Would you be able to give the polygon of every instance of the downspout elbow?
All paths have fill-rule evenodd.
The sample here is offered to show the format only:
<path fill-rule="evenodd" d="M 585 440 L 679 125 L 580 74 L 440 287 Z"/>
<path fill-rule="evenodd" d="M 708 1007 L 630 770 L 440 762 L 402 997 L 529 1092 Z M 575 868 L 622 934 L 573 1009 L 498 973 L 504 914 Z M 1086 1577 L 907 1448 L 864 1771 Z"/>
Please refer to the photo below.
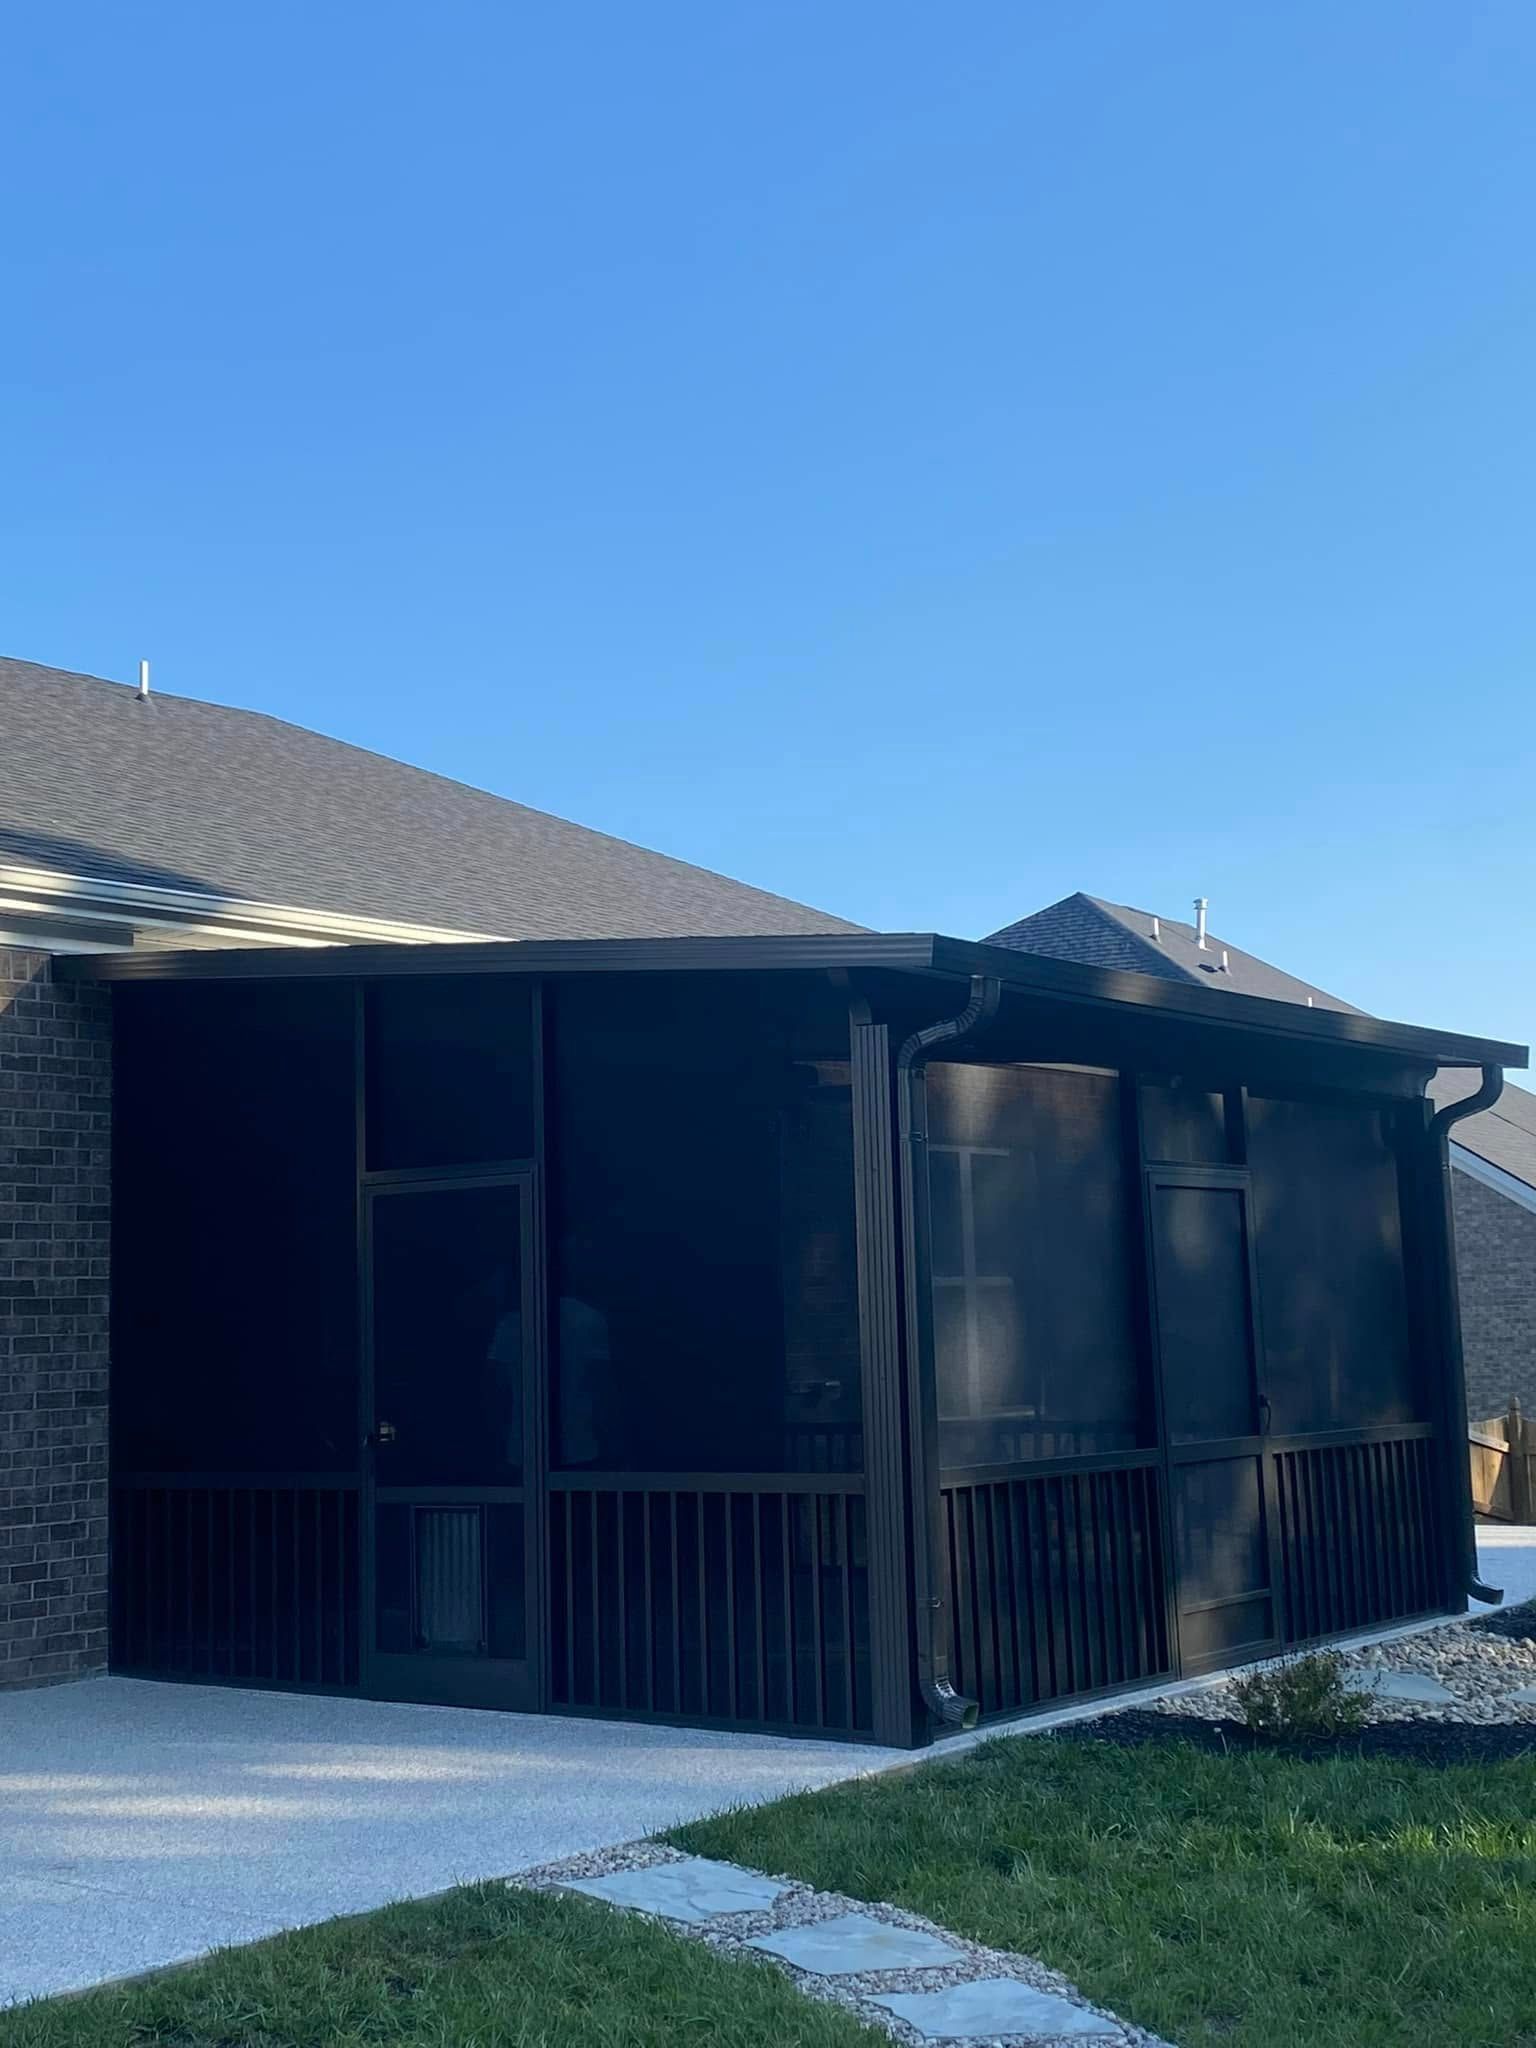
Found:
<path fill-rule="evenodd" d="M 1448 1224 L 1447 1256 L 1454 1258 L 1454 1225 L 1449 1184 L 1449 1133 L 1456 1124 L 1495 1105 L 1503 1091 L 1504 1076 L 1500 1065 L 1483 1064 L 1481 1085 L 1470 1095 L 1440 1108 L 1430 1120 L 1428 1138 L 1436 1154 Z M 1504 1590 L 1487 1586 L 1477 1575 L 1475 1541 L 1469 1536 L 1463 1579 L 1465 1594 L 1489 1606 L 1503 1603 Z M 1452 1376 L 1451 1409 L 1452 1419 L 1465 1416 L 1466 1402 L 1464 1362 L 1459 1341 L 1448 1344 L 1448 1358 Z"/>

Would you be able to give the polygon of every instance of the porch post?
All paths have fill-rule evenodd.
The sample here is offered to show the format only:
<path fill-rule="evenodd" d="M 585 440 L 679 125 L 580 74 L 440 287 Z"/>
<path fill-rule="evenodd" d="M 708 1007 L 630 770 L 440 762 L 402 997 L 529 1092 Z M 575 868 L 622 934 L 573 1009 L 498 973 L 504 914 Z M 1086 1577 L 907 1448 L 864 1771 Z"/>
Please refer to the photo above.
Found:
<path fill-rule="evenodd" d="M 877 1742 L 908 1748 L 920 1740 L 915 1689 L 909 1527 L 911 1503 L 903 1403 L 902 1331 L 892 1058 L 887 1025 L 869 1021 L 866 1007 L 856 1002 L 850 1011 L 854 1178 L 869 1592 L 873 1735 Z"/>

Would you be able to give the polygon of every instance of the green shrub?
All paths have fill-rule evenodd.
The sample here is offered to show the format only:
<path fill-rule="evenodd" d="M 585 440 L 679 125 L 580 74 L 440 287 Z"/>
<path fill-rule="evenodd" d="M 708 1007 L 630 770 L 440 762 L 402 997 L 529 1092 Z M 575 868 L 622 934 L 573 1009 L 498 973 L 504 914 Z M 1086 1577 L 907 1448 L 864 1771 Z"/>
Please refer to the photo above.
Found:
<path fill-rule="evenodd" d="M 1254 1672 L 1233 1682 L 1233 1690 L 1243 1722 L 1254 1732 L 1282 1738 L 1339 1736 L 1357 1732 L 1365 1722 L 1371 1696 L 1348 1682 L 1341 1658 L 1330 1651 L 1289 1659 L 1269 1669 Z"/>

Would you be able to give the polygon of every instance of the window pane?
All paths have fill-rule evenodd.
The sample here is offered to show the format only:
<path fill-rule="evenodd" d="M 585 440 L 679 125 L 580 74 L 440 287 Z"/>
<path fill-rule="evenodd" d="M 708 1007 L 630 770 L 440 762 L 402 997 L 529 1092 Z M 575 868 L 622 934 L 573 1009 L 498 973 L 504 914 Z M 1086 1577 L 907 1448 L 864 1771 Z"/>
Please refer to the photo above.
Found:
<path fill-rule="evenodd" d="M 1147 1440 L 1146 1403 L 1134 1332 L 1117 1078 L 1063 1068 L 935 1064 L 928 1069 L 929 1179 L 936 1359 L 943 1461 L 953 1467 L 1128 1448 Z"/>
<path fill-rule="evenodd" d="M 371 1171 L 528 1160 L 534 1151 L 531 998 L 528 983 L 516 978 L 485 976 L 475 978 L 385 981 L 371 985 L 366 994 L 367 1163 Z"/>
<path fill-rule="evenodd" d="M 1143 1150 L 1147 1160 L 1187 1164 L 1228 1164 L 1229 1156 L 1224 1097 L 1177 1077 L 1168 1081 L 1143 1083 L 1141 1090 Z"/>
<path fill-rule="evenodd" d="M 1303 1432 L 1423 1419 L 1427 1411 L 1411 1360 L 1397 1170 L 1385 1111 L 1362 1105 L 1249 1098 L 1249 1155 L 1253 1181 L 1266 1379 L 1276 1432 Z"/>

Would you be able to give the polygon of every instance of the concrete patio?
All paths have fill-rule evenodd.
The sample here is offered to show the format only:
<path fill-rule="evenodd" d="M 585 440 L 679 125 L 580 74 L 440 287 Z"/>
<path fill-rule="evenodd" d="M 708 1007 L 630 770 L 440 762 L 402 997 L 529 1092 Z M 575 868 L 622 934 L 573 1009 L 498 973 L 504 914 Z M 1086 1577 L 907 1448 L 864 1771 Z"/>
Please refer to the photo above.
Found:
<path fill-rule="evenodd" d="M 823 1742 L 104 1679 L 0 1699 L 0 2003 L 75 1989 L 307 1923 L 634 1838 L 683 1819 L 856 1775 L 901 1753 Z"/>
<path fill-rule="evenodd" d="M 730 1805 L 760 1802 L 911 1760 L 911 1752 L 761 1736 L 106 1679 L 0 1697 L 0 2004 L 80 1988 L 307 1923 L 624 1842 Z M 1536 1597 L 1536 1529 L 1480 1529 L 1483 1574 L 1513 1603 Z M 1099 1710 L 1080 1706 L 1014 1725 L 1023 1733 Z M 944 1745 L 951 1755 L 977 1738 Z"/>

